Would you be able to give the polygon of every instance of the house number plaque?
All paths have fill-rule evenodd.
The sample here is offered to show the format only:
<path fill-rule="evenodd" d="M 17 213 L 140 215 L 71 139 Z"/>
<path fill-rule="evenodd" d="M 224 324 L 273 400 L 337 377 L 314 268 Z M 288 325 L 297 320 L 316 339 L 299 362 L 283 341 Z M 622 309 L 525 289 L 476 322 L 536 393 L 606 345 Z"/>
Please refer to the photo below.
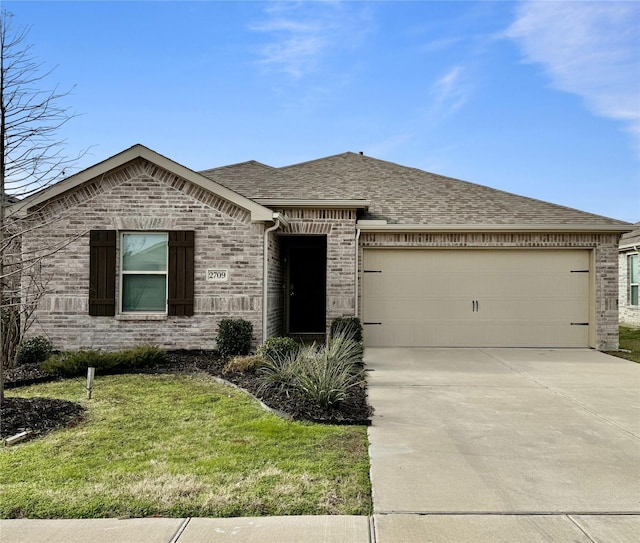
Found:
<path fill-rule="evenodd" d="M 225 269 L 206 269 L 206 280 L 213 282 L 227 282 L 229 278 L 229 270 Z"/>

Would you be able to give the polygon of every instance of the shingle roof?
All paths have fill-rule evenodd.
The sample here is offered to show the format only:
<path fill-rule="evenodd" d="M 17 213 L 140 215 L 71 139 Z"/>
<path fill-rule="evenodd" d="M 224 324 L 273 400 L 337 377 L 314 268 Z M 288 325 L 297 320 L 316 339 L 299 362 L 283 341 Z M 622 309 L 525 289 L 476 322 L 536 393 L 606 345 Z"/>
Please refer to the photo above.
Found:
<path fill-rule="evenodd" d="M 640 245 L 640 228 L 637 228 L 636 230 L 626 233 L 621 236 L 620 243 L 620 247 L 633 246 Z M 636 223 L 636 226 L 640 224 L 640 223 Z"/>
<path fill-rule="evenodd" d="M 349 152 L 276 169 L 254 161 L 203 171 L 201 174 L 251 199 L 272 198 L 286 199 L 335 200 L 365 199 L 371 202 L 365 218 L 386 220 L 391 224 L 417 224 L 449 225 L 482 224 L 490 225 L 529 224 L 574 224 L 623 225 L 628 224 L 621 221 L 494 189 L 488 187 L 353 153 Z"/>

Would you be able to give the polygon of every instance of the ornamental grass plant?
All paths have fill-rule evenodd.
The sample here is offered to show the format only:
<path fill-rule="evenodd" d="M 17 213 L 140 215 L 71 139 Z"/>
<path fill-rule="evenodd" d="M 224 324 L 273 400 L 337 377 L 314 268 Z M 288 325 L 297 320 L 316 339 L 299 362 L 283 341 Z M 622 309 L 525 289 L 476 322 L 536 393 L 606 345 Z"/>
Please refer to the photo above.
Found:
<path fill-rule="evenodd" d="M 362 365 L 363 348 L 360 342 L 354 340 L 354 331 L 345 331 L 345 333 L 336 335 L 330 338 L 326 345 L 319 346 L 315 344 L 300 347 L 297 351 L 292 351 L 282 355 L 265 356 L 265 363 L 258 371 L 261 389 L 272 388 L 290 395 L 299 395 L 323 408 L 329 408 L 345 400 L 350 388 L 359 384 L 364 380 Z"/>

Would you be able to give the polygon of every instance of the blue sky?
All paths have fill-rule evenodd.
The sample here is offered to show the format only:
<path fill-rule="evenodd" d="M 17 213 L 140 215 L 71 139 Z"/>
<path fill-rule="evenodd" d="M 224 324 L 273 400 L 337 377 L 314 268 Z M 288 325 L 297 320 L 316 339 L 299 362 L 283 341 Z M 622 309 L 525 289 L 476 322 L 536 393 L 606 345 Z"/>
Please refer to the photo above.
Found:
<path fill-rule="evenodd" d="M 277 167 L 348 151 L 361 151 L 370 156 L 627 221 L 640 221 L 640 2 L 593 1 L 369 2 L 206 2 L 40 2 L 3 0 L 1 6 L 14 14 L 13 25 L 29 25 L 33 53 L 48 67 L 57 66 L 48 85 L 75 89 L 64 102 L 80 115 L 62 130 L 69 154 L 91 147 L 79 165 L 85 168 L 139 142 L 196 171 L 252 159 Z"/>

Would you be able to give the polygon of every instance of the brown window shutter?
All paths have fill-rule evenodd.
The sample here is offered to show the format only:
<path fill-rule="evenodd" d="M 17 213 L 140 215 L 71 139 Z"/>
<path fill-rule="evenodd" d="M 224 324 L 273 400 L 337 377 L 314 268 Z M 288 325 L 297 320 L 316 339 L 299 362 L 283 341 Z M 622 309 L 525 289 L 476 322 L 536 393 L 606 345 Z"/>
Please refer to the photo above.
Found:
<path fill-rule="evenodd" d="M 116 304 L 115 296 L 116 278 L 116 230 L 90 230 L 90 275 L 89 298 L 89 315 L 96 316 L 114 316 Z"/>
<path fill-rule="evenodd" d="M 192 316 L 194 312 L 194 241 L 195 235 L 194 231 L 169 231 L 169 254 L 168 299 L 168 316 Z"/>

